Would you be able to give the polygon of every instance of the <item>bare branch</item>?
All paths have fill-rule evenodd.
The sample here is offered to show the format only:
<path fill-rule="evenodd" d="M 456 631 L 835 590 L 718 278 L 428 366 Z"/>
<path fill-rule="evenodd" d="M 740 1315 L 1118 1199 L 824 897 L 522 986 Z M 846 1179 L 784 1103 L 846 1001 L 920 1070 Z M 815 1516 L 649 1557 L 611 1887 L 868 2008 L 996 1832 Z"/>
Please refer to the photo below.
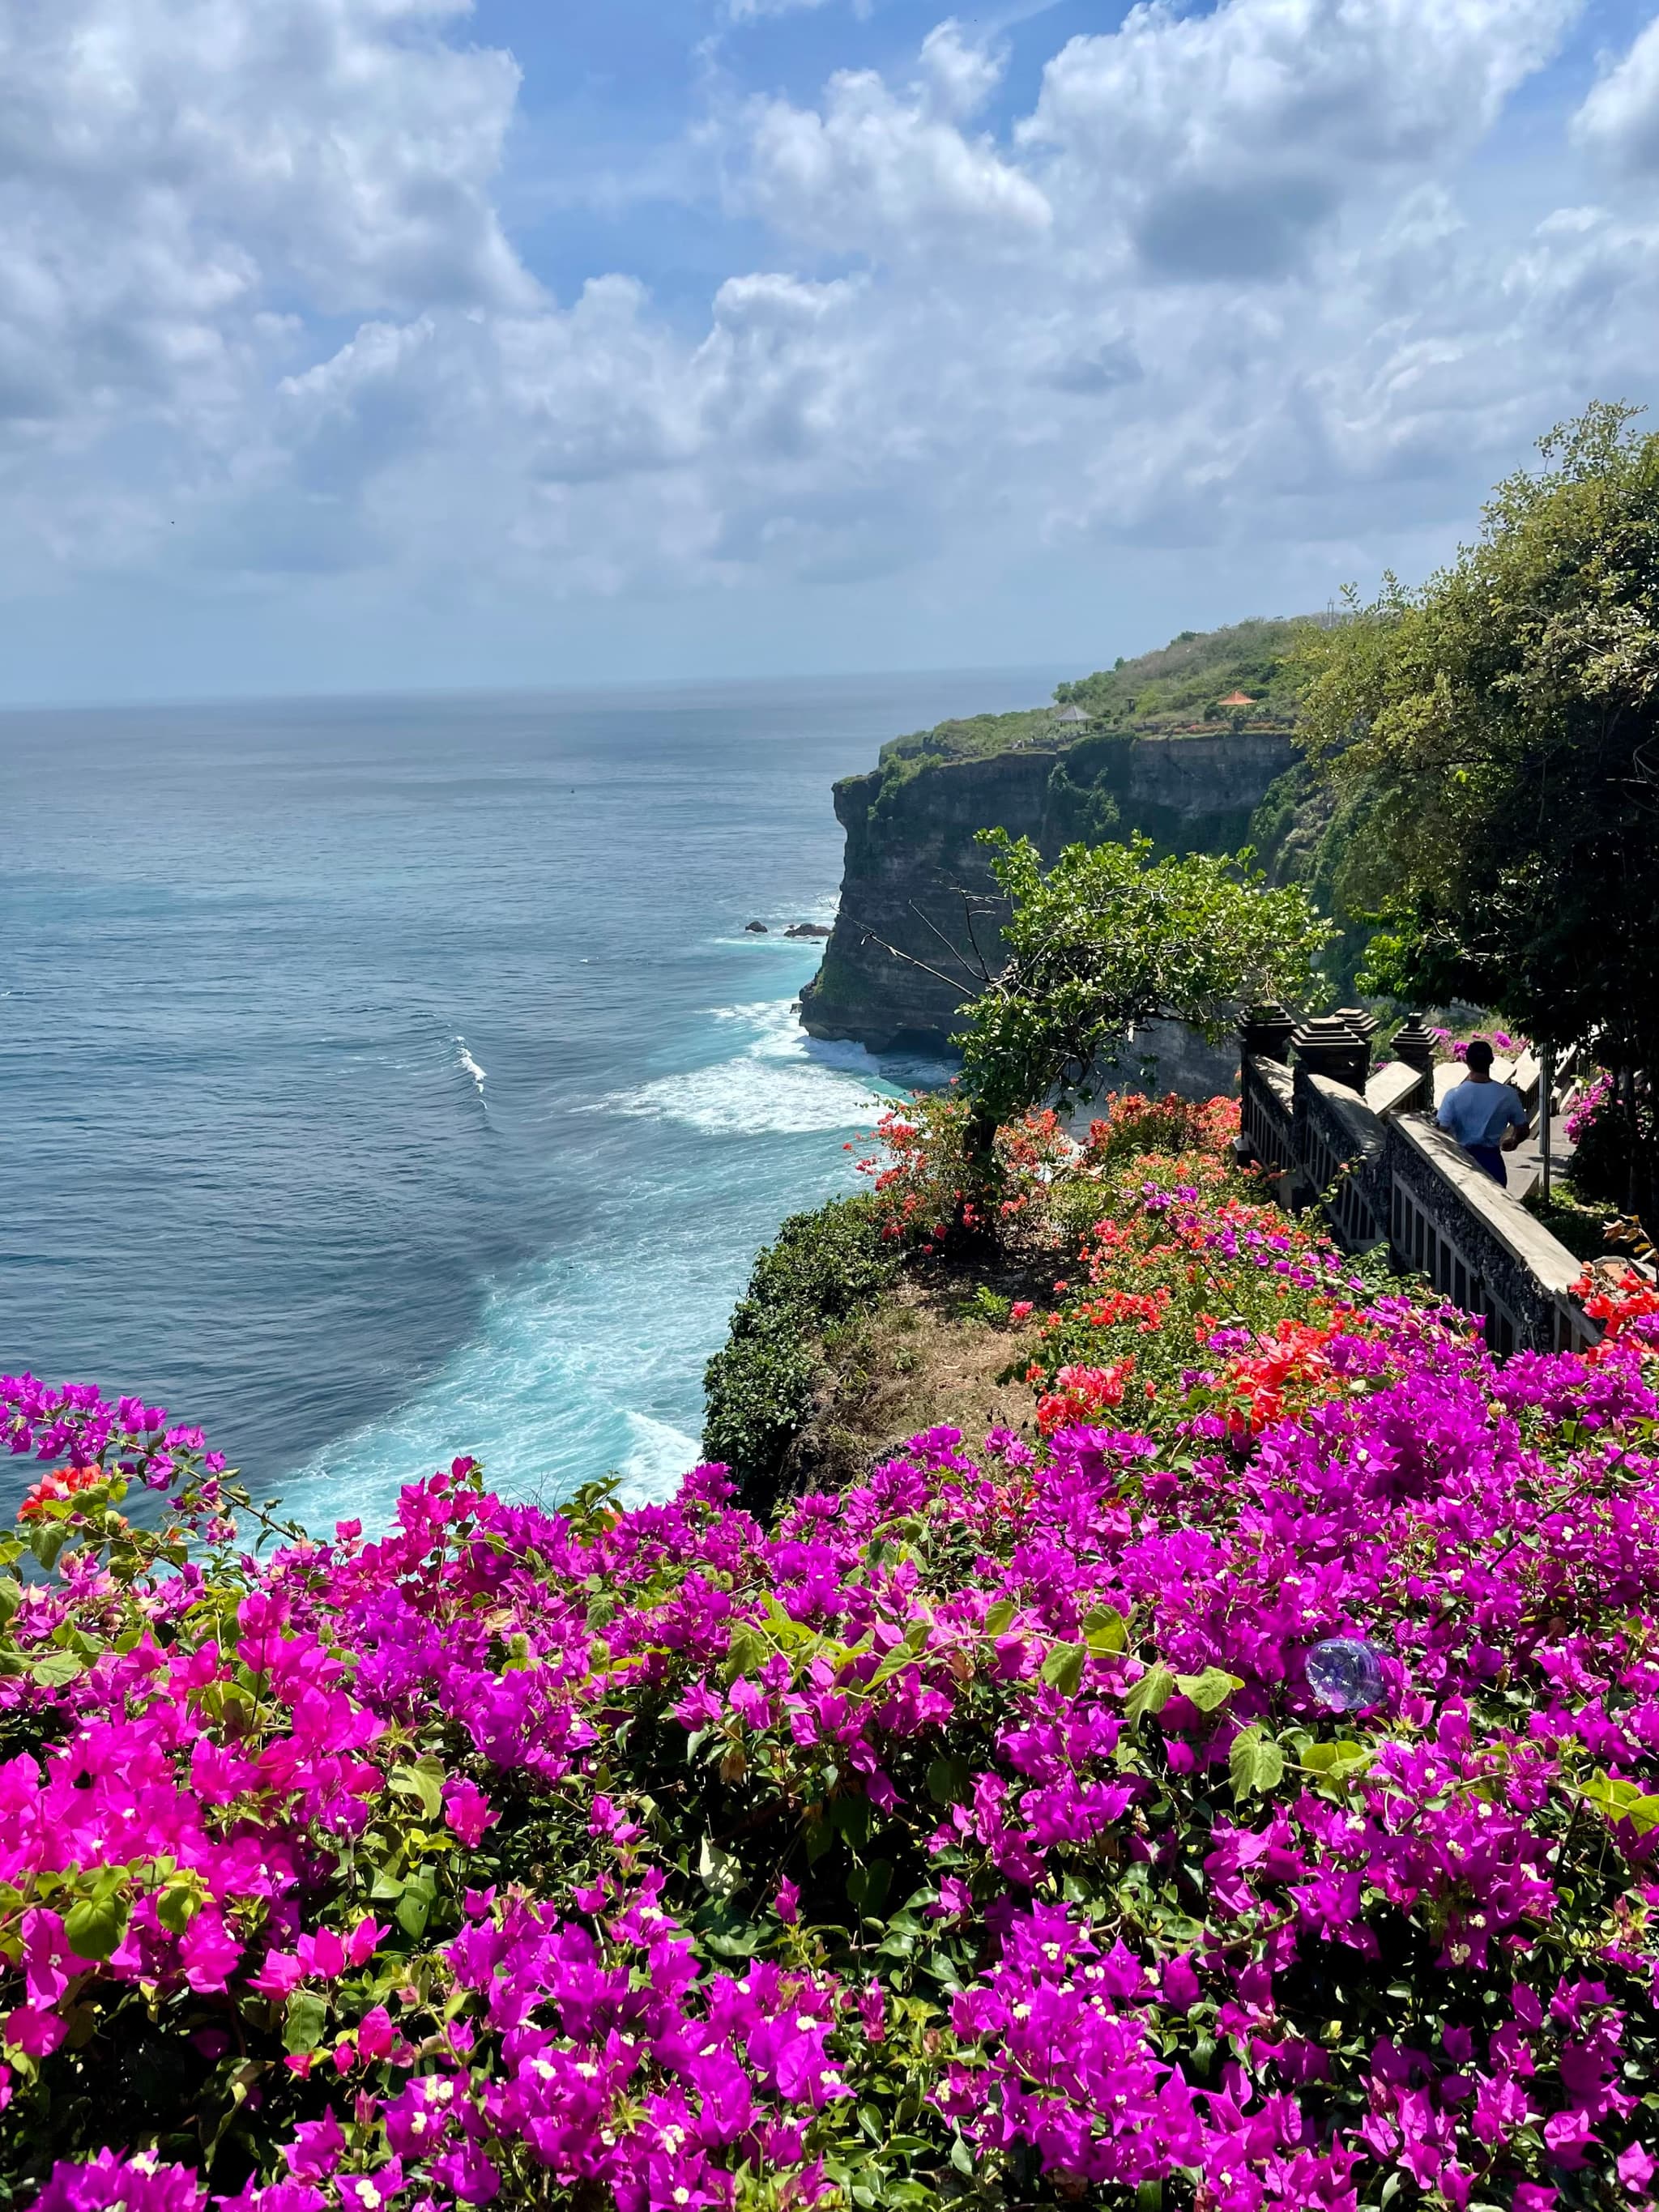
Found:
<path fill-rule="evenodd" d="M 961 890 L 965 924 L 975 954 L 988 988 L 993 981 L 992 972 L 978 942 L 975 925 L 975 918 L 968 891 L 963 887 Z M 988 908 L 981 908 L 981 913 L 989 912 Z"/>
<path fill-rule="evenodd" d="M 946 948 L 952 957 L 961 962 L 966 973 L 971 977 L 975 971 L 959 948 L 954 945 L 913 900 L 906 902 L 912 913 Z M 988 987 L 992 978 L 981 960 L 979 969 L 979 978 Z"/>
<path fill-rule="evenodd" d="M 854 927 L 860 932 L 861 939 L 875 942 L 892 957 L 931 975 L 953 991 L 960 989 L 960 980 L 949 976 L 926 962 L 891 944 L 869 926 L 860 923 L 856 917 L 851 917 Z"/>

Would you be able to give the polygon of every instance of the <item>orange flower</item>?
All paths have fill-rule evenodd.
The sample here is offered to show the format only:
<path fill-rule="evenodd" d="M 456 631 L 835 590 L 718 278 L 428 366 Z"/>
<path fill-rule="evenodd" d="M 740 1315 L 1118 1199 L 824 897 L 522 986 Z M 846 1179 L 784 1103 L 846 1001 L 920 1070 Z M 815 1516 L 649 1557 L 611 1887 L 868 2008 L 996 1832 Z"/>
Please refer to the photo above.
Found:
<path fill-rule="evenodd" d="M 1054 1377 L 1054 1388 L 1039 1396 L 1036 1409 L 1039 1429 L 1046 1436 L 1066 1422 L 1087 1419 L 1103 1409 L 1120 1405 L 1136 1363 L 1133 1354 L 1103 1369 L 1069 1364 L 1060 1368 Z"/>
<path fill-rule="evenodd" d="M 38 1516 L 52 1504 L 62 1502 L 105 1480 L 105 1471 L 96 1465 L 64 1467 L 43 1475 L 27 1492 L 19 1509 L 19 1519 Z"/>

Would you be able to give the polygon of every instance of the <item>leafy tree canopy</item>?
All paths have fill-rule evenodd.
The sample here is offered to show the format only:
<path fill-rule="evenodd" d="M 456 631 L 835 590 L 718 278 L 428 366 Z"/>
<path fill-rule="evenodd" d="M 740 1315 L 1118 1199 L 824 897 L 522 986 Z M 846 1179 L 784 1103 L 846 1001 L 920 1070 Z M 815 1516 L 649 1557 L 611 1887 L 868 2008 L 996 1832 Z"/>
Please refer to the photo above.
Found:
<path fill-rule="evenodd" d="M 1340 626 L 1304 634 L 1298 657 L 1308 675 L 1301 735 L 1318 764 L 1342 787 L 1370 793 L 1366 846 L 1371 890 L 1389 924 L 1373 948 L 1370 981 L 1401 997 L 1501 1006 L 1517 1025 L 1553 1043 L 1601 1033 L 1614 1058 L 1651 1068 L 1659 1056 L 1659 437 L 1634 429 L 1631 408 L 1601 403 L 1540 441 L 1543 466 L 1514 474 L 1492 494 L 1478 541 L 1416 591 L 1386 577 L 1380 596 Z"/>
<path fill-rule="evenodd" d="M 1003 930 L 1006 966 L 967 1011 L 969 1026 L 957 1041 L 964 1049 L 964 1078 L 982 1111 L 1001 1118 L 1053 1095 L 1088 1097 L 1098 1068 L 1121 1055 L 1134 1026 L 1162 1017 L 1182 1019 L 1218 1037 L 1243 1001 L 1267 997 L 1301 1003 L 1310 988 L 1315 960 L 1331 933 L 1299 887 L 1271 888 L 1249 866 L 1251 855 L 1190 854 L 1153 861 L 1152 841 L 1068 846 L 1046 873 L 1036 846 L 1000 830 L 982 833 L 998 883 L 1014 908 Z"/>

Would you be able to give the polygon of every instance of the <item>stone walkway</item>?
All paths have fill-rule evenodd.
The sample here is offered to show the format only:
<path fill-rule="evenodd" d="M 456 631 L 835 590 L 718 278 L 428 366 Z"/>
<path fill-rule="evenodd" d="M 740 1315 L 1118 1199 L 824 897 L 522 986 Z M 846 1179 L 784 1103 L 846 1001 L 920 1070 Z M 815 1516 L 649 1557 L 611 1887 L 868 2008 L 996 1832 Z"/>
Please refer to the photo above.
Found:
<path fill-rule="evenodd" d="M 1537 1133 L 1529 1133 L 1511 1154 L 1506 1155 L 1509 1191 L 1518 1200 L 1524 1200 L 1538 1182 L 1541 1164 L 1541 1147 Z M 1552 1127 L 1552 1177 L 1557 1177 L 1568 1167 L 1574 1147 L 1565 1131 L 1565 1115 L 1559 1114 L 1553 1117 Z"/>

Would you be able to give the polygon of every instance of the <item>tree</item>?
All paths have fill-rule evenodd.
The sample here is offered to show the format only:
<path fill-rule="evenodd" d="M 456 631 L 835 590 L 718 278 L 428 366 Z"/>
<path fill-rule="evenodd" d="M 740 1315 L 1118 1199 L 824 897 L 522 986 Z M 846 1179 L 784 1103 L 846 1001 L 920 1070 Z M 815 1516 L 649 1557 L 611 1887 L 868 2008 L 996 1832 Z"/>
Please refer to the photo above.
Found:
<path fill-rule="evenodd" d="M 1365 871 L 1385 927 L 1373 945 L 1370 981 L 1401 999 L 1494 1006 L 1543 1043 L 1595 1038 L 1630 1103 L 1632 1203 L 1651 1206 L 1658 1177 L 1649 1080 L 1659 1062 L 1659 438 L 1632 428 L 1633 409 L 1601 403 L 1540 441 L 1544 466 L 1510 476 L 1486 505 L 1480 537 L 1420 588 L 1408 591 L 1389 575 L 1374 604 L 1352 602 L 1349 622 L 1304 635 L 1298 657 L 1308 678 L 1300 734 L 1322 772 L 1370 795 Z"/>
<path fill-rule="evenodd" d="M 958 1039 L 978 1120 L 987 1128 L 1037 1101 L 1088 1096 L 1101 1067 L 1121 1055 L 1136 1026 L 1159 1018 L 1179 1018 L 1218 1037 L 1244 1001 L 1272 997 L 1299 1003 L 1310 989 L 1314 962 L 1331 932 L 1297 886 L 1274 890 L 1249 868 L 1250 855 L 1191 854 L 1153 862 L 1152 841 L 1068 846 L 1046 873 L 1035 845 L 1000 830 L 981 834 L 992 850 L 992 870 L 1014 911 L 1002 928 L 1006 964 L 966 1011 L 969 1025 Z"/>

